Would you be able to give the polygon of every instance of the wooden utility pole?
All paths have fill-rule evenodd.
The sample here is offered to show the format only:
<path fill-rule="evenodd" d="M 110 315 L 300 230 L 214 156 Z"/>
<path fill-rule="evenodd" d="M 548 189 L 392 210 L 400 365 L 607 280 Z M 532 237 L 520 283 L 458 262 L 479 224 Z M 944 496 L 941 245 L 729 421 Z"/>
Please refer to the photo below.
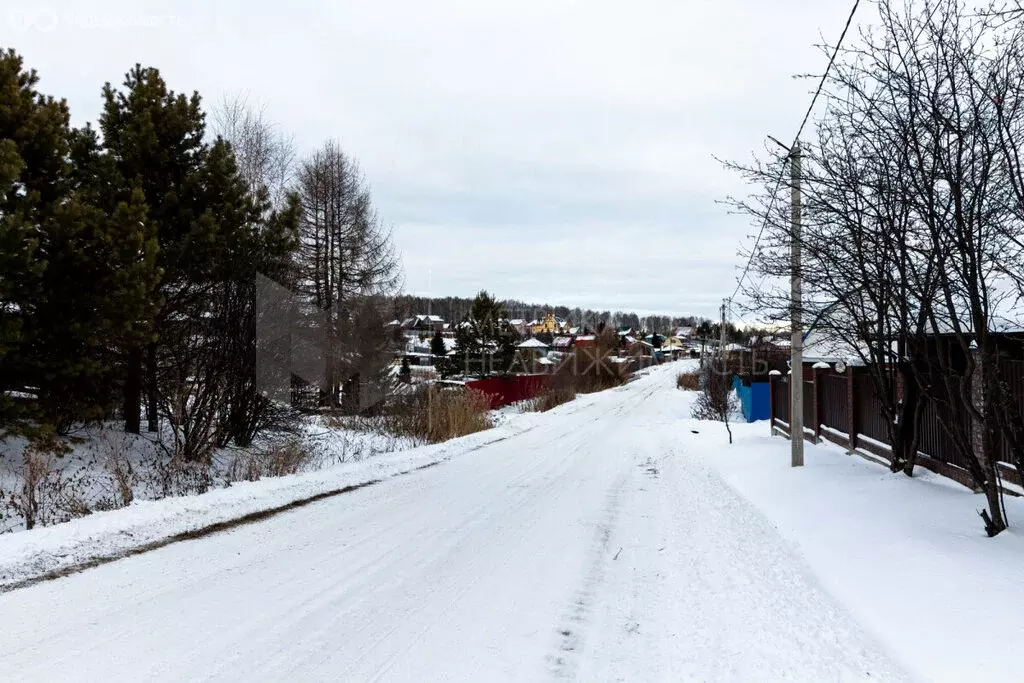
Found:
<path fill-rule="evenodd" d="M 801 312 L 802 305 L 801 250 L 802 237 L 800 179 L 801 168 L 800 147 L 798 139 L 790 149 L 791 183 L 791 374 L 790 380 L 791 394 L 790 423 L 791 451 L 791 467 L 804 466 L 803 386 L 803 334 Z"/>
<path fill-rule="evenodd" d="M 724 361 L 725 354 L 726 336 L 726 300 L 723 300 L 721 307 L 720 333 L 719 348 L 718 356 Z"/>

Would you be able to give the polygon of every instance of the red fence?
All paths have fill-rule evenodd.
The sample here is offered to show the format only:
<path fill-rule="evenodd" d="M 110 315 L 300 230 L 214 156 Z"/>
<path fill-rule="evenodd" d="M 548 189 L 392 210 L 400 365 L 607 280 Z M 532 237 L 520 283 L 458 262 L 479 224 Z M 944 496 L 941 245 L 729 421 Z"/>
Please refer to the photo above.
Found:
<path fill-rule="evenodd" d="M 505 377 L 496 377 L 466 381 L 466 386 L 487 395 L 492 409 L 508 405 L 519 401 L 531 399 L 539 395 L 546 385 L 548 375 L 514 375 Z"/>

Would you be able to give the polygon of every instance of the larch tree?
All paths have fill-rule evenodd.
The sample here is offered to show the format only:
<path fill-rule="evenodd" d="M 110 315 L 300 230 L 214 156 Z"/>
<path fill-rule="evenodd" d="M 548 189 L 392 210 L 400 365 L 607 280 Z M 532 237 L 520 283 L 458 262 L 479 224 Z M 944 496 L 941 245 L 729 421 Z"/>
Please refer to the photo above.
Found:
<path fill-rule="evenodd" d="M 358 409 L 360 393 L 369 379 L 377 374 L 390 359 L 384 349 L 391 344 L 385 330 L 385 304 L 378 296 L 395 293 L 401 282 L 400 262 L 392 244 L 390 231 L 385 228 L 373 207 L 369 191 L 357 164 L 334 142 L 327 142 L 300 165 L 297 184 L 300 203 L 300 243 L 296 258 L 296 287 L 306 305 L 317 311 L 326 326 L 326 369 L 321 388 L 322 402 L 329 407 L 340 407 L 343 390 L 348 411 Z"/>

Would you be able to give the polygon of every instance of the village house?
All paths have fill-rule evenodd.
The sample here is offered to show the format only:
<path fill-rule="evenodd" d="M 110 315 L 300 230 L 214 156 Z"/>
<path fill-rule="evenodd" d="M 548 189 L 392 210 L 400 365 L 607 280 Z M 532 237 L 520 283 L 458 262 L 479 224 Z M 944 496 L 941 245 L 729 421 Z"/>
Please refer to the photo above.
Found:
<path fill-rule="evenodd" d="M 531 332 L 531 324 L 525 320 L 516 318 L 508 321 L 509 326 L 513 328 L 520 337 L 525 337 Z"/>
<path fill-rule="evenodd" d="M 537 358 L 546 356 L 550 346 L 535 338 L 531 338 L 520 343 L 517 348 L 521 354 L 525 357 Z"/>
<path fill-rule="evenodd" d="M 432 315 L 424 315 L 420 314 L 406 319 L 399 324 L 405 336 L 411 338 L 418 338 L 424 336 L 431 336 L 437 332 L 444 332 L 448 326 L 440 316 Z M 392 321 L 389 326 L 394 325 L 396 321 Z"/>
<path fill-rule="evenodd" d="M 554 337 L 552 344 L 553 349 L 560 352 L 566 352 L 572 349 L 573 341 L 572 337 L 564 336 Z"/>
<path fill-rule="evenodd" d="M 565 333 L 570 327 L 569 323 L 565 320 L 557 317 L 552 313 L 548 313 L 542 320 L 535 320 L 530 323 L 530 332 L 535 335 L 545 333 L 554 335 Z"/>

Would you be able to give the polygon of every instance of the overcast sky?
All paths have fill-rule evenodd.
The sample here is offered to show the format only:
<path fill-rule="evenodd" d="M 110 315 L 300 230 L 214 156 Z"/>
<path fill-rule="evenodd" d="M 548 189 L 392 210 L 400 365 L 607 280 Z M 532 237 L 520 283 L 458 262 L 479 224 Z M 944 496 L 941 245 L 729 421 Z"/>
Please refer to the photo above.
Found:
<path fill-rule="evenodd" d="M 438 295 L 471 295 L 483 287 L 502 298 L 647 312 L 714 315 L 721 298 L 732 292 L 740 263 L 736 250 L 752 230 L 744 219 L 729 215 L 716 201 L 745 187 L 711 157 L 742 159 L 763 148 L 765 134 L 791 138 L 810 99 L 811 81 L 791 79 L 792 74 L 823 71 L 825 59 L 814 44 L 837 39 L 850 7 L 846 0 L 339 0 L 328 2 L 240 1 L 122 2 L 6 0 L 0 12 L 0 46 L 16 48 L 41 75 L 41 90 L 68 99 L 76 125 L 97 118 L 102 83 L 117 82 L 134 62 L 158 67 L 175 91 L 198 91 L 209 104 L 239 92 L 266 105 L 268 115 L 293 135 L 303 153 L 333 136 L 360 162 L 405 262 L 407 292 Z"/>

